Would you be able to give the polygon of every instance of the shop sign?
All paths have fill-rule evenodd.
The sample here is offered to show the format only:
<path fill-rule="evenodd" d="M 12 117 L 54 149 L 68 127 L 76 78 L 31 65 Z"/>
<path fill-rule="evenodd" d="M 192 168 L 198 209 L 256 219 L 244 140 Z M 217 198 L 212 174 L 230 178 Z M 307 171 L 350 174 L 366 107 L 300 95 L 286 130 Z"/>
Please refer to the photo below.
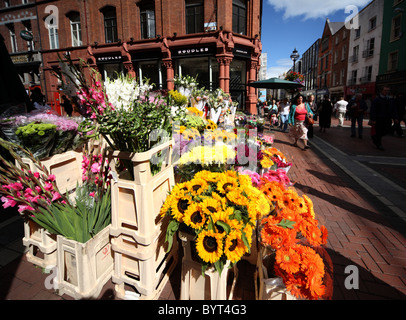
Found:
<path fill-rule="evenodd" d="M 357 93 L 368 94 L 375 94 L 375 83 L 371 83 L 367 84 L 361 85 L 356 86 L 346 87 L 346 95 L 353 95 Z"/>
<path fill-rule="evenodd" d="M 27 54 L 22 54 L 20 55 L 14 55 L 10 56 L 11 59 L 13 63 L 25 63 L 29 62 L 29 59 Z"/>
<path fill-rule="evenodd" d="M 141 51 L 139 52 L 135 52 L 131 54 L 131 57 L 132 61 L 137 61 L 154 60 L 158 60 L 162 58 L 162 54 L 161 51 Z"/>
<path fill-rule="evenodd" d="M 199 56 L 213 54 L 214 52 L 214 48 L 210 46 L 207 46 L 203 47 L 196 47 L 180 48 L 172 50 L 172 57 L 182 57 L 195 56 Z"/>
<path fill-rule="evenodd" d="M 121 62 L 122 60 L 122 56 L 120 55 L 114 55 L 112 56 L 100 56 L 95 59 L 97 59 L 97 63 L 106 63 L 117 62 Z"/>
<path fill-rule="evenodd" d="M 377 82 L 379 83 L 383 83 L 399 81 L 404 81 L 404 80 L 406 77 L 406 71 L 403 71 L 399 72 L 391 73 L 379 75 L 377 77 Z"/>
<path fill-rule="evenodd" d="M 244 58 L 250 59 L 251 57 L 251 49 L 242 47 L 235 46 L 235 49 L 234 47 L 233 52 L 234 56 Z"/>

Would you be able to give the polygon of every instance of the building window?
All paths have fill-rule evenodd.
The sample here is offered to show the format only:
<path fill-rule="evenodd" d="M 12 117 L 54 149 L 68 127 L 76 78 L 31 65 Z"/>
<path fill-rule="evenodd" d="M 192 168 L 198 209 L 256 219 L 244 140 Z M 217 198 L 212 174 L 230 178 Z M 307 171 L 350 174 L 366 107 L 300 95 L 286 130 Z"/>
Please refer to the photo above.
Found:
<path fill-rule="evenodd" d="M 359 28 L 354 30 L 355 32 L 355 39 L 359 38 L 361 33 L 361 26 L 359 26 Z"/>
<path fill-rule="evenodd" d="M 115 7 L 109 6 L 107 6 L 100 11 L 102 12 L 104 19 L 104 20 L 105 42 L 108 43 L 117 42 L 118 38 L 117 29 L 117 22 L 116 11 Z"/>
<path fill-rule="evenodd" d="M 345 44 L 342 49 L 341 60 L 342 61 L 344 61 L 346 57 L 346 53 L 347 49 Z"/>
<path fill-rule="evenodd" d="M 70 21 L 71 32 L 72 44 L 73 47 L 80 46 L 82 45 L 82 38 L 81 29 L 80 14 L 77 12 L 72 12 L 68 14 L 68 17 Z"/>
<path fill-rule="evenodd" d="M 154 7 L 153 5 L 151 6 L 144 6 L 140 7 L 140 14 L 141 34 L 141 39 L 146 39 L 155 38 L 155 14 Z"/>
<path fill-rule="evenodd" d="M 369 21 L 369 31 L 370 31 L 376 28 L 376 23 L 377 19 L 376 16 L 372 18 Z"/>
<path fill-rule="evenodd" d="M 349 85 L 355 85 L 357 81 L 357 70 L 352 70 L 351 75 L 351 77 Z"/>
<path fill-rule="evenodd" d="M 9 0 L 5 0 L 4 3 L 6 8 L 9 7 L 10 7 L 10 1 Z"/>
<path fill-rule="evenodd" d="M 393 18 L 391 28 L 391 35 L 390 40 L 393 41 L 397 40 L 400 38 L 401 34 L 401 25 L 402 15 L 400 14 Z"/>
<path fill-rule="evenodd" d="M 52 26 L 51 26 L 48 28 L 49 36 L 50 49 L 58 49 L 59 47 L 58 29 L 56 27 Z"/>
<path fill-rule="evenodd" d="M 325 61 L 325 68 L 328 69 L 328 56 L 327 54 Z"/>
<path fill-rule="evenodd" d="M 186 33 L 189 34 L 203 32 L 204 30 L 204 2 L 200 0 L 186 0 L 185 2 L 186 16 Z"/>
<path fill-rule="evenodd" d="M 340 85 L 344 84 L 345 80 L 345 69 L 343 69 L 341 70 Z"/>
<path fill-rule="evenodd" d="M 246 5 L 246 1 L 242 0 L 233 0 L 233 13 L 232 11 L 233 17 L 233 32 L 238 33 L 244 35 L 246 35 L 247 13 Z"/>
<path fill-rule="evenodd" d="M 365 58 L 373 56 L 374 52 L 375 40 L 375 38 L 372 38 L 367 41 L 367 44 L 365 52 L 364 50 L 363 57 Z"/>
<path fill-rule="evenodd" d="M 28 0 L 22 0 L 22 4 L 28 4 Z"/>
<path fill-rule="evenodd" d="M 396 71 L 398 67 L 398 51 L 394 52 L 389 53 L 388 66 L 388 70 L 389 72 L 394 71 Z"/>
<path fill-rule="evenodd" d="M 10 39 L 11 45 L 11 52 L 13 52 L 13 53 L 18 51 L 17 42 L 17 38 L 15 32 L 14 24 L 12 23 L 8 24 L 7 25 L 7 26 L 9 30 Z"/>

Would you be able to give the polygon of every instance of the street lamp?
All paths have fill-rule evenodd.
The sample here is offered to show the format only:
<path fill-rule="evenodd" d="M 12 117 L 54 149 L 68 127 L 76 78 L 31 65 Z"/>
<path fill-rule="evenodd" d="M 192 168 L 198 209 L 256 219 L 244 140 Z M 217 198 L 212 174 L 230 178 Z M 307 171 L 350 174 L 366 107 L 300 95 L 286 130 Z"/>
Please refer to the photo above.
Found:
<path fill-rule="evenodd" d="M 290 57 L 293 62 L 293 72 L 295 72 L 295 63 L 299 58 L 299 54 L 297 50 L 295 49 L 297 48 L 295 48 L 290 56 Z"/>

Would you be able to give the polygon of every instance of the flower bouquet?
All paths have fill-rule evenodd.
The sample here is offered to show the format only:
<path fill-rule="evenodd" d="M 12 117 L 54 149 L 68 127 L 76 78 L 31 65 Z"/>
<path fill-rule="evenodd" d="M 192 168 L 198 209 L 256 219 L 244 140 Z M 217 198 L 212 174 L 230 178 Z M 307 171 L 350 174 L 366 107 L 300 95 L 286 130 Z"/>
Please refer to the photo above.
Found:
<path fill-rule="evenodd" d="M 189 181 L 175 185 L 161 208 L 161 216 L 168 216 L 170 220 L 166 232 L 166 239 L 170 250 L 175 233 L 179 230 L 194 236 L 194 240 L 190 243 L 194 254 L 194 259 L 201 263 L 203 273 L 208 268 L 213 266 L 220 275 L 228 260 L 233 265 L 239 261 L 245 253 L 249 253 L 252 242 L 252 234 L 256 225 L 257 219 L 267 214 L 271 211 L 270 203 L 260 191 L 253 187 L 250 178 L 233 171 L 220 172 L 200 171 Z"/>
<path fill-rule="evenodd" d="M 277 149 L 273 147 L 272 147 L 261 150 L 261 155 L 260 163 L 262 171 L 262 174 L 269 170 L 273 170 L 274 171 L 278 169 L 280 169 L 285 170 L 287 173 L 290 167 L 291 167 L 292 163 L 287 161 L 286 157 Z"/>
<path fill-rule="evenodd" d="M 325 296 L 328 290 L 325 285 L 328 281 L 326 271 L 327 266 L 322 258 L 329 256 L 322 250 L 321 245 L 326 245 L 328 230 L 323 226 L 319 227 L 314 211 L 311 199 L 307 195 L 299 196 L 293 187 L 286 187 L 277 181 L 268 181 L 263 179 L 259 189 L 274 205 L 274 211 L 260 222 L 260 241 L 263 246 L 262 255 L 267 252 L 266 266 L 270 277 L 280 277 L 290 293 L 299 298 L 318 299 Z"/>
<path fill-rule="evenodd" d="M 68 196 L 61 193 L 57 188 L 54 175 L 49 175 L 48 171 L 41 164 L 30 152 L 15 144 L 0 139 L 0 145 L 7 150 L 20 165 L 20 169 L 12 162 L 6 160 L 0 155 L 0 159 L 2 163 L 0 179 L 0 193 L 4 195 L 1 199 L 4 208 L 18 206 L 19 212 L 53 234 L 59 235 L 84 243 L 106 227 L 111 222 L 110 193 L 104 168 L 98 171 L 99 181 L 104 181 L 95 185 L 93 180 L 77 186 L 75 204 L 70 203 Z M 40 168 L 40 172 L 31 172 L 22 161 L 20 156 L 15 153 L 16 148 L 22 152 Z"/>
<path fill-rule="evenodd" d="M 21 142 L 23 147 L 31 151 L 36 158 L 41 159 L 48 157 L 51 153 L 54 144 L 56 131 L 56 125 L 52 124 L 38 123 L 33 122 L 23 126 L 19 127 L 15 132 Z"/>

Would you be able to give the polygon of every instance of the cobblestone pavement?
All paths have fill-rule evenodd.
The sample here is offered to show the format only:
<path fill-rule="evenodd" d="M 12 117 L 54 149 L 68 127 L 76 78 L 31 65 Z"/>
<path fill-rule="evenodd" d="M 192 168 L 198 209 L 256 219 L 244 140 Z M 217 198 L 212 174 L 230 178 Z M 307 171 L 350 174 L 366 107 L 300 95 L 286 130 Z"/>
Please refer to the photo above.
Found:
<path fill-rule="evenodd" d="M 288 174 L 299 193 L 305 193 L 312 199 L 317 217 L 327 228 L 329 232 L 327 250 L 331 259 L 333 272 L 332 300 L 406 299 L 406 200 L 406 139 L 395 136 L 386 136 L 383 140 L 384 151 L 375 149 L 369 136 L 369 127 L 365 126 L 363 139 L 351 138 L 348 120 L 343 127 L 337 127 L 337 120 L 333 118 L 331 128 L 325 133 L 319 132 L 317 122 L 314 128 L 314 136 L 310 141 L 311 148 L 305 151 L 292 145 L 292 141 L 287 134 L 276 129 L 272 131 L 275 136 L 275 147 L 281 150 L 294 164 Z M 0 299 L 21 300 L 50 300 L 73 299 L 65 295 L 59 296 L 52 291 L 46 289 L 44 283 L 49 274 L 43 274 L 41 269 L 34 266 L 26 260 L 21 240 L 23 236 L 22 220 L 12 211 L 0 212 Z M 251 300 L 255 299 L 254 266 L 246 261 L 242 261 L 238 264 L 239 272 L 234 299 Z M 159 297 L 160 300 L 178 300 L 180 296 L 180 265 L 179 263 Z M 345 280 L 349 273 L 345 271 L 348 266 L 355 266 L 359 273 L 359 288 L 348 290 L 345 286 Z M 115 294 L 114 286 L 110 281 L 105 285 L 99 299 L 111 300 L 118 299 Z"/>

